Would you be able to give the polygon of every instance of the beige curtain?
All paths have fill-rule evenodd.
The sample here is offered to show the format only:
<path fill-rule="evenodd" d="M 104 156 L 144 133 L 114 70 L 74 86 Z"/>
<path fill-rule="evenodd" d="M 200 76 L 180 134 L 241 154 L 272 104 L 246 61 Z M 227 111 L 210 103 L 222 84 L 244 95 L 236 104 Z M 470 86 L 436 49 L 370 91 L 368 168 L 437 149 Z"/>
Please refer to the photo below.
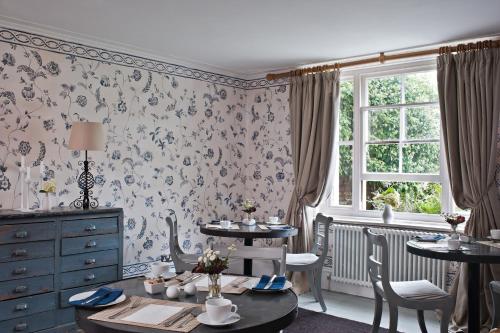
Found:
<path fill-rule="evenodd" d="M 457 205 L 464 209 L 471 209 L 471 214 L 466 226 L 466 233 L 475 237 L 486 237 L 490 230 L 500 228 L 500 204 L 495 181 L 497 151 L 496 142 L 500 109 L 500 49 L 479 49 L 459 52 L 455 54 L 446 54 L 438 56 L 438 87 L 446 158 L 453 197 Z M 481 281 L 477 281 L 477 287 L 481 289 L 481 322 L 484 328 L 490 324 L 492 309 L 488 283 L 493 279 L 500 280 L 500 265 L 481 265 Z M 457 328 L 467 327 L 467 281 L 466 266 L 462 264 L 451 291 L 456 293 L 457 299 L 453 320 Z"/>
<path fill-rule="evenodd" d="M 286 216 L 286 223 L 300 228 L 298 236 L 292 238 L 291 247 L 293 252 L 304 252 L 310 250 L 312 241 L 312 226 L 305 218 L 305 206 L 316 207 L 325 193 L 328 186 L 328 177 L 333 149 L 333 143 L 338 121 L 339 89 L 339 70 L 336 71 L 303 76 L 296 76 L 291 78 L 289 99 L 291 122 L 291 141 L 292 155 L 295 179 L 295 186 Z"/>

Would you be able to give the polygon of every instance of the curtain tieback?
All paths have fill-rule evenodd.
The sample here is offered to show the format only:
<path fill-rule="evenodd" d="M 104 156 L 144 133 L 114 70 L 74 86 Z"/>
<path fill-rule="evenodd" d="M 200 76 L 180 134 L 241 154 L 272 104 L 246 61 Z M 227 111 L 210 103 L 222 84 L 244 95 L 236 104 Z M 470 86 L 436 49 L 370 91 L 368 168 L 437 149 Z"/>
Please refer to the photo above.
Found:
<path fill-rule="evenodd" d="M 481 196 L 471 207 L 471 209 L 475 209 L 479 207 L 479 206 L 483 201 L 485 198 L 489 193 L 492 188 L 492 187 L 496 187 L 496 182 L 491 182 L 489 186 L 488 186 L 486 190 Z"/>

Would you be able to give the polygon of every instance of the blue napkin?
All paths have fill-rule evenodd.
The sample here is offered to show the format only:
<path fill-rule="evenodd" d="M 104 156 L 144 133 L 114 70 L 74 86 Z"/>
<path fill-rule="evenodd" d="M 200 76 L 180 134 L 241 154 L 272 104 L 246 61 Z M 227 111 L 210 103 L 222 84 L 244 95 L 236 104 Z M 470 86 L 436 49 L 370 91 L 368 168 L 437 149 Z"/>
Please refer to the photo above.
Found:
<path fill-rule="evenodd" d="M 266 289 L 264 289 L 265 287 L 269 282 L 271 278 L 270 276 L 264 275 L 263 275 L 258 283 L 253 289 L 256 290 L 281 290 L 284 286 L 286 282 L 286 277 L 284 276 L 277 276 L 273 281 L 270 287 Z"/>
<path fill-rule="evenodd" d="M 440 234 L 436 234 L 438 235 L 419 235 L 415 236 L 415 238 L 417 241 L 426 242 L 435 242 L 445 238 L 445 236 Z"/>
<path fill-rule="evenodd" d="M 84 299 L 70 302 L 71 305 L 85 307 L 93 307 L 101 305 L 105 305 L 114 301 L 123 294 L 123 289 L 114 289 L 105 287 L 101 287 L 95 292 L 91 295 Z"/>

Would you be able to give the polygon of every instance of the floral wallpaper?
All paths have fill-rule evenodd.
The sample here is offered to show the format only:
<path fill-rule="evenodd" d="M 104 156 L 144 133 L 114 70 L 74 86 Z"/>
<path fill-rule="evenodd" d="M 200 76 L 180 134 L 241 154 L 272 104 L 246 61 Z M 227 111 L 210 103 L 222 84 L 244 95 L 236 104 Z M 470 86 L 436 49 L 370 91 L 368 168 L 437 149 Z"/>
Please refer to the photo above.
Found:
<path fill-rule="evenodd" d="M 0 50 L 0 209 L 20 207 L 20 175 L 18 167 L 22 156 L 26 159 L 33 179 L 29 193 L 31 208 L 36 209 L 41 205 L 40 186 L 40 161 L 44 162 L 46 175 L 57 181 L 57 192 L 53 202 L 61 206 L 69 205 L 78 195 L 76 179 L 80 172 L 78 161 L 83 159 L 83 153 L 67 149 L 71 122 L 85 120 L 102 122 L 106 132 L 106 149 L 102 152 L 89 151 L 89 159 L 95 161 L 93 172 L 95 179 L 94 193 L 101 205 L 124 207 L 124 264 L 130 275 L 147 269 L 147 263 L 168 252 L 168 229 L 163 219 L 170 214 L 179 221 L 181 248 L 188 252 L 200 252 L 208 240 L 197 230 L 200 223 L 223 217 L 237 219 L 242 216 L 240 205 L 244 198 L 255 199 L 260 207 L 256 217 L 263 218 L 273 214 L 283 218 L 293 180 L 288 139 L 289 123 L 286 107 L 288 94 L 286 84 L 249 90 L 255 83 L 223 77 L 197 75 L 195 70 L 185 71 L 179 75 L 80 56 L 67 52 L 57 53 L 17 42 L 1 41 Z M 3 29 L 0 37 L 6 37 Z"/>

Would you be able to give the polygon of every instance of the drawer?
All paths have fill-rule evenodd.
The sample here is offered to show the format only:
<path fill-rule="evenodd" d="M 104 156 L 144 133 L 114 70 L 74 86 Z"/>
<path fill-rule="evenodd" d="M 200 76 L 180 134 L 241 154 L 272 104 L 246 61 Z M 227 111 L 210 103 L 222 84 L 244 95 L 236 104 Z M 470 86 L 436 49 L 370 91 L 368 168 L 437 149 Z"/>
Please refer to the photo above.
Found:
<path fill-rule="evenodd" d="M 95 285 L 88 285 L 86 286 L 69 289 L 61 290 L 59 296 L 59 307 L 62 308 L 71 307 L 73 306 L 69 304 L 69 299 L 70 297 L 79 293 L 89 291 L 97 288 L 103 284 L 97 284 Z"/>
<path fill-rule="evenodd" d="M 55 326 L 56 318 L 56 311 L 48 311 L 24 317 L 9 320 L 0 322 L 0 332 L 5 333 L 29 333 L 39 331 L 45 329 L 51 328 Z"/>
<path fill-rule="evenodd" d="M 81 254 L 72 255 L 61 257 L 61 263 L 60 268 L 62 272 L 72 271 L 92 268 L 105 266 L 116 265 L 118 264 L 118 249 L 114 249 L 110 250 L 96 252 L 92 252 Z"/>
<path fill-rule="evenodd" d="M 50 292 L 54 290 L 54 279 L 53 275 L 49 275 L 45 276 L 29 278 L 10 281 L 0 282 L 0 301 L 38 294 Z"/>
<path fill-rule="evenodd" d="M 115 217 L 110 217 L 108 218 L 82 219 L 80 220 L 66 220 L 62 222 L 62 237 L 70 237 L 83 236 L 105 234 L 109 234 L 118 233 L 118 219 Z"/>
<path fill-rule="evenodd" d="M 62 325 L 75 322 L 75 310 L 74 306 L 69 308 L 61 309 L 57 310 L 57 314 L 56 325 Z"/>
<path fill-rule="evenodd" d="M 0 321 L 21 317 L 45 311 L 51 310 L 55 310 L 56 308 L 57 297 L 56 293 L 49 293 L 40 295 L 18 298 L 18 299 L 0 302 Z"/>
<path fill-rule="evenodd" d="M 67 272 L 61 274 L 61 280 L 60 285 L 61 289 L 71 288 L 75 287 L 107 282 L 116 281 L 118 276 L 117 271 L 117 266 L 110 266 L 108 267 L 104 267 L 92 269 L 83 270 L 79 271 Z"/>
<path fill-rule="evenodd" d="M 56 239 L 56 222 L 48 222 L 46 223 L 38 223 L 24 224 L 8 225 L 0 226 L 0 244 L 17 243 L 35 241 Z"/>
<path fill-rule="evenodd" d="M 62 239 L 61 252 L 62 255 L 66 255 L 75 254 L 98 251 L 112 249 L 117 249 L 119 246 L 119 238 L 118 234 L 111 234 L 109 235 L 101 235 L 82 237 L 68 238 Z"/>
<path fill-rule="evenodd" d="M 0 245 L 0 262 L 6 262 L 39 258 L 54 257 L 55 251 L 55 241 L 43 241 L 41 242 L 20 243 L 14 244 Z"/>
<path fill-rule="evenodd" d="M 43 258 L 41 259 L 24 260 L 5 263 L 0 266 L 0 281 L 12 280 L 24 278 L 28 277 L 48 275 L 54 273 L 54 258 Z"/>

